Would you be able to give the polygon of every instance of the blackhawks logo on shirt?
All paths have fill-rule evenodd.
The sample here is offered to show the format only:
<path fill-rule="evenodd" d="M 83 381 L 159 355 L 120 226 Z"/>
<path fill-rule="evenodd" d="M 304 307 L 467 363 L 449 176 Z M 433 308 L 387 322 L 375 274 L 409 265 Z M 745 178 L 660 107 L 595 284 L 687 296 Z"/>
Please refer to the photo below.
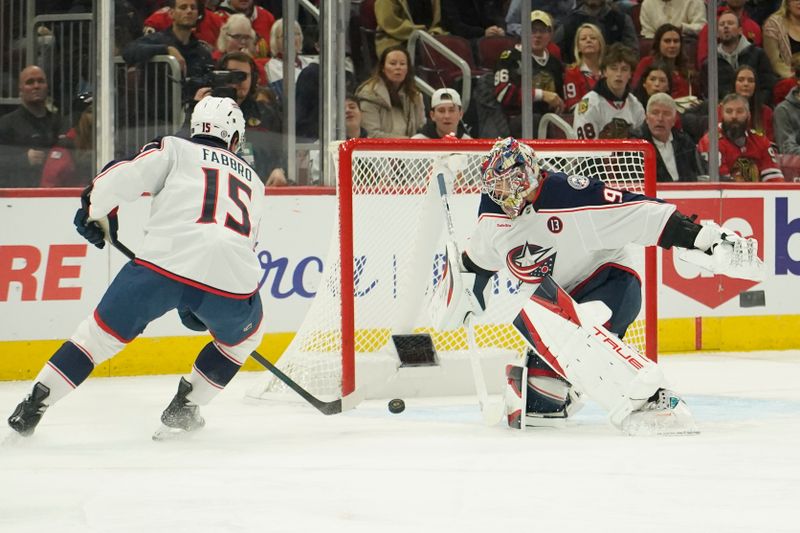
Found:
<path fill-rule="evenodd" d="M 583 99 L 579 102 L 578 107 L 578 111 L 581 115 L 588 111 L 589 105 L 588 99 Z"/>

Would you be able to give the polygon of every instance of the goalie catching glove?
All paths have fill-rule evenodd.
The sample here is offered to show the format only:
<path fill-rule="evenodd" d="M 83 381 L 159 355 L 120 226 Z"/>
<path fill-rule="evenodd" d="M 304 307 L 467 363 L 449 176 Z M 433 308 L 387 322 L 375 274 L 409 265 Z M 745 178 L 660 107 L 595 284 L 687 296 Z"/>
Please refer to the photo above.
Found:
<path fill-rule="evenodd" d="M 452 330 L 462 327 L 469 314 L 479 315 L 483 312 L 484 308 L 474 291 L 476 274 L 467 271 L 461 262 L 461 257 L 455 242 L 451 241 L 446 244 L 445 265 L 442 276 L 435 288 L 429 306 L 429 311 L 432 322 L 436 330 Z"/>
<path fill-rule="evenodd" d="M 758 249 L 758 240 L 751 238 L 744 238 L 729 229 L 712 222 L 708 222 L 703 224 L 694 241 L 695 249 L 688 250 L 684 249 L 679 251 L 678 256 L 681 260 L 697 265 L 715 274 L 720 274 L 735 278 L 763 281 L 764 277 L 764 265 L 757 255 Z"/>

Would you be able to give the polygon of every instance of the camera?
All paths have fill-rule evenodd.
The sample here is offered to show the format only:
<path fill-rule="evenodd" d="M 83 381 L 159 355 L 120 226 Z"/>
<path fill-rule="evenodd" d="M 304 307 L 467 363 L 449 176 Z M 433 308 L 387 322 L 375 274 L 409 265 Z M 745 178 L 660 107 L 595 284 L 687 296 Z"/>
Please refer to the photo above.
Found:
<path fill-rule="evenodd" d="M 228 97 L 235 100 L 236 96 L 236 89 L 227 85 L 231 84 L 240 83 L 248 77 L 246 72 L 231 70 L 219 70 L 208 64 L 204 73 L 198 76 L 188 77 L 184 79 L 183 83 L 189 94 L 193 94 L 199 89 L 203 87 L 211 87 L 212 91 L 211 95 L 217 97 Z"/>

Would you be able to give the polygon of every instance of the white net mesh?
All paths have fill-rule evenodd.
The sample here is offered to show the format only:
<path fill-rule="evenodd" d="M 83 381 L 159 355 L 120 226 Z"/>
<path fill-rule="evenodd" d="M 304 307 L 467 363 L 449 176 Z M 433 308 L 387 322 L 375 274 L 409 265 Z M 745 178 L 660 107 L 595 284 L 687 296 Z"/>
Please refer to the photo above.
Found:
<path fill-rule="evenodd" d="M 433 163 L 444 157 L 451 168 L 457 168 L 450 201 L 460 248 L 474 225 L 479 200 L 480 164 L 493 142 L 485 141 L 431 143 L 400 140 L 394 145 L 375 140 L 344 144 L 343 150 L 352 153 L 352 164 L 337 167 L 340 184 L 352 182 L 352 188 L 338 191 L 340 208 L 352 201 L 352 245 L 354 294 L 343 302 L 341 286 L 342 245 L 338 222 L 333 229 L 331 243 L 320 286 L 312 306 L 293 341 L 277 364 L 281 369 L 314 395 L 341 395 L 343 341 L 351 340 L 355 347 L 356 379 L 361 368 L 381 358 L 398 361 L 390 335 L 406 333 L 431 333 L 438 357 L 466 357 L 467 341 L 464 329 L 438 333 L 430 326 L 426 302 L 442 267 L 446 236 L 444 217 L 438 194 L 428 194 Z M 557 144 L 532 142 L 546 170 L 598 177 L 618 188 L 644 193 L 644 152 L 635 145 L 613 149 L 587 142 L 565 141 Z M 476 337 L 482 355 L 503 353 L 510 357 L 525 350 L 524 343 L 510 324 L 527 294 L 511 276 L 501 272 L 492 280 L 487 298 L 487 311 L 474 321 Z M 644 315 L 646 301 L 639 319 L 629 329 L 625 340 L 643 351 L 646 333 Z M 342 307 L 352 305 L 355 323 L 352 332 L 342 330 Z M 283 384 L 273 378 L 265 386 L 265 392 L 282 391 Z M 640 276 L 645 280 L 643 252 L 639 249 L 633 255 L 641 258 Z"/>

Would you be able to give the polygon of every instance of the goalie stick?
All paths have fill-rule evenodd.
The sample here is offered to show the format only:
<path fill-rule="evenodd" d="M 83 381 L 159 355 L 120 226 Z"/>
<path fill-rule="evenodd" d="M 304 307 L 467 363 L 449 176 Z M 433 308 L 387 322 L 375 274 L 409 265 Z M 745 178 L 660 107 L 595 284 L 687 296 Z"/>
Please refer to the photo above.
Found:
<path fill-rule="evenodd" d="M 253 359 L 274 375 L 281 381 L 319 411 L 326 415 L 338 414 L 342 412 L 353 408 L 361 402 L 361 395 L 357 390 L 342 398 L 330 401 L 323 401 L 313 395 L 283 372 L 267 359 L 256 351 L 252 351 L 250 355 Z M 131 260 L 135 260 L 135 254 L 117 239 L 111 239 L 106 239 L 119 251 Z"/>
<path fill-rule="evenodd" d="M 489 426 L 495 425 L 503 418 L 504 403 L 490 402 L 487 389 L 485 378 L 477 350 L 478 349 L 472 322 L 472 314 L 468 314 L 464 322 L 467 337 L 471 367 L 480 409 L 483 417 L 484 423 Z M 456 237 L 448 200 L 448 196 L 444 173 L 434 167 L 434 177 L 437 183 L 449 237 L 451 241 L 456 242 Z"/>

